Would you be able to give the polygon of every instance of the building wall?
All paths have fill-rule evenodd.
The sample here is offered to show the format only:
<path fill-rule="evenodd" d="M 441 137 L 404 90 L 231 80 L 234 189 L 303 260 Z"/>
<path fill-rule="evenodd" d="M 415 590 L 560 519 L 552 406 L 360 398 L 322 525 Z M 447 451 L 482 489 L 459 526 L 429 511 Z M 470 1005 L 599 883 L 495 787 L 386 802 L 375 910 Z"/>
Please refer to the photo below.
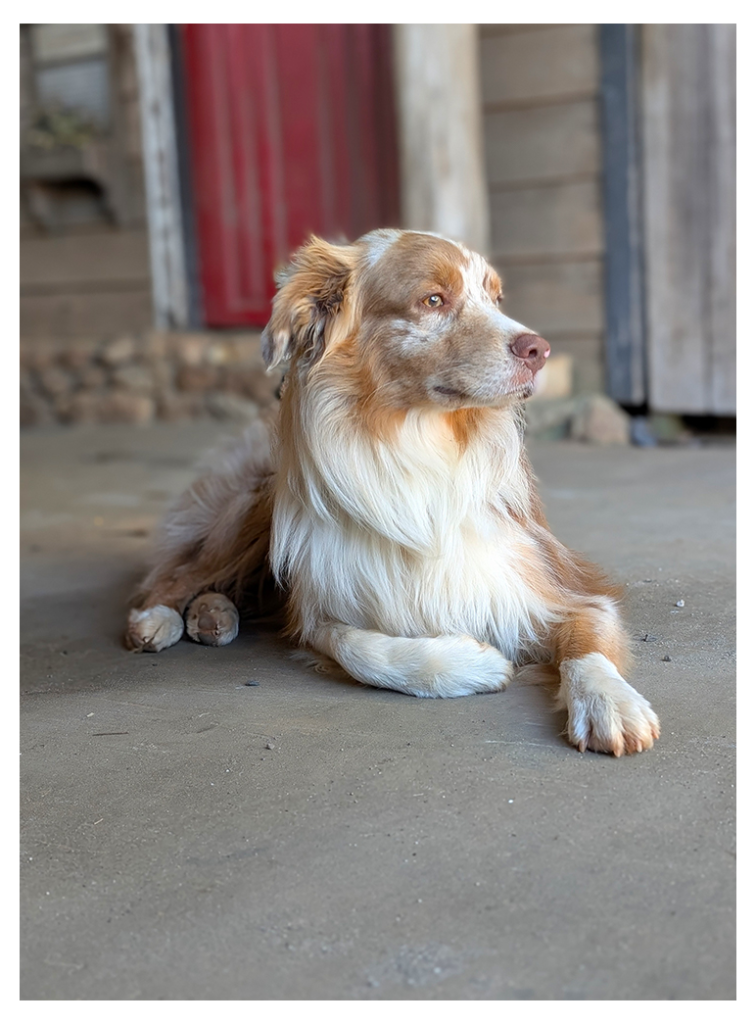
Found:
<path fill-rule="evenodd" d="M 508 313 L 550 340 L 554 352 L 573 356 L 576 391 L 603 390 L 604 303 L 602 273 L 604 248 L 599 109 L 600 75 L 598 25 L 483 25 L 479 33 L 486 167 L 491 215 L 491 259 L 505 281 L 505 307 Z"/>
<path fill-rule="evenodd" d="M 131 25 L 112 25 L 110 30 L 113 119 L 106 144 L 93 146 L 87 157 L 93 169 L 93 178 L 103 186 L 105 203 L 98 205 L 87 188 L 77 184 L 75 178 L 22 181 L 20 260 L 20 306 L 22 339 L 49 338 L 91 338 L 94 342 L 125 331 L 134 333 L 152 327 L 152 311 L 149 254 L 145 214 L 139 101 Z M 21 93 L 22 131 L 28 130 L 34 119 L 34 73 L 27 25 L 21 31 Z"/>
<path fill-rule="evenodd" d="M 734 24 L 653 24 L 641 26 L 642 140 L 649 402 L 658 411 L 731 416 L 736 412 L 736 30 Z"/>

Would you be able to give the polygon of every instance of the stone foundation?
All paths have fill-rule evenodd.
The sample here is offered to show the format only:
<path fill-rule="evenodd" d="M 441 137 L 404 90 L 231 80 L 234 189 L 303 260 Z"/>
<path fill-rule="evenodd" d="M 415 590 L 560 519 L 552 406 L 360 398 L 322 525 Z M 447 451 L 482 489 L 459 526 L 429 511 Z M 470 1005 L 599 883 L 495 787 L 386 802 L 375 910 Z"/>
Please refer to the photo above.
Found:
<path fill-rule="evenodd" d="M 47 341 L 21 339 L 20 410 L 21 426 L 96 423 L 140 423 L 207 416 L 219 419 L 246 420 L 273 405 L 281 379 L 280 372 L 267 376 L 260 352 L 260 333 L 233 334 L 153 332 L 141 336 L 123 335 L 102 342 L 84 339 Z"/>
<path fill-rule="evenodd" d="M 143 423 L 205 417 L 244 423 L 276 404 L 282 374 L 266 374 L 260 351 L 260 334 L 153 332 L 141 336 L 123 335 L 103 342 L 22 340 L 21 349 L 21 381 L 20 414 L 22 428 L 52 424 Z M 571 396 L 571 365 L 567 357 L 554 357 L 540 374 L 537 396 L 525 404 L 527 431 L 531 437 L 550 439 L 568 437 L 596 443 L 629 443 L 631 418 L 614 402 L 602 395 Z"/>

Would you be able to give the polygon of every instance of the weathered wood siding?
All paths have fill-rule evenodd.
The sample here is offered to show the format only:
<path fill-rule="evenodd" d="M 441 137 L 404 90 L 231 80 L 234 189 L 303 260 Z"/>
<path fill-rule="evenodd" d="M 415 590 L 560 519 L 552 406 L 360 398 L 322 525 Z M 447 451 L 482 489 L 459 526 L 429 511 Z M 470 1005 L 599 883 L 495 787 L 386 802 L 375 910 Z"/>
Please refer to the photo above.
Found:
<path fill-rule="evenodd" d="M 655 410 L 732 416 L 735 412 L 735 25 L 644 25 L 642 31 L 643 131 L 646 256 L 647 331 L 650 401 Z"/>
<path fill-rule="evenodd" d="M 20 322 L 22 338 L 103 338 L 125 331 L 137 332 L 153 326 L 148 236 L 145 222 L 141 132 L 138 94 L 131 25 L 112 26 L 115 64 L 117 122 L 123 163 L 121 180 L 125 195 L 122 207 L 127 223 L 115 225 L 93 223 L 49 233 L 36 225 L 22 207 L 20 249 Z M 31 114 L 29 54 L 22 49 L 22 108 L 27 123 Z"/>
<path fill-rule="evenodd" d="M 484 25 L 479 30 L 487 180 L 491 213 L 491 258 L 505 279 L 506 306 L 511 315 L 551 340 L 554 351 L 573 355 L 578 390 L 603 389 L 603 360 L 604 314 L 603 279 L 604 231 L 602 205 L 598 27 L 593 25 Z"/>
<path fill-rule="evenodd" d="M 123 331 L 141 331 L 152 326 L 151 278 L 148 239 L 144 227 L 130 230 L 115 229 L 22 237 L 20 251 L 20 272 L 21 290 L 20 313 L 22 338 L 108 337 Z"/>

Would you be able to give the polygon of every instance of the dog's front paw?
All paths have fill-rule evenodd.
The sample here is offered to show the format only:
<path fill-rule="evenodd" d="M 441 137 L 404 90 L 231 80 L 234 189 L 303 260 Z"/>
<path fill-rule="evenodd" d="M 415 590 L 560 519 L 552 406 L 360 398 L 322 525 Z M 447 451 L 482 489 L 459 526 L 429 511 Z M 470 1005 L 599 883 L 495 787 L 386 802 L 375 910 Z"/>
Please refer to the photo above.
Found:
<path fill-rule="evenodd" d="M 239 624 L 239 615 L 235 606 L 225 595 L 215 592 L 207 592 L 196 597 L 189 605 L 185 614 L 187 633 L 194 640 L 205 645 L 214 646 L 223 646 L 232 642 L 238 634 Z"/>
<path fill-rule="evenodd" d="M 184 631 L 184 623 L 182 617 L 176 610 L 163 605 L 157 605 L 140 611 L 133 608 L 129 614 L 128 625 L 124 640 L 128 649 L 137 652 L 157 652 L 175 644 L 181 639 Z"/>
<path fill-rule="evenodd" d="M 560 704 L 568 710 L 567 734 L 570 741 L 582 752 L 588 749 L 620 756 L 650 749 L 660 734 L 659 720 L 646 699 L 624 680 L 612 663 L 603 655 L 592 653 L 582 658 L 563 661 L 560 667 L 561 679 Z"/>
<path fill-rule="evenodd" d="M 422 638 L 408 642 L 417 646 L 413 654 L 418 657 L 416 669 L 409 671 L 406 691 L 418 696 L 444 697 L 448 698 L 501 691 L 505 689 L 513 676 L 514 668 L 512 662 L 499 650 L 470 636 L 451 636 Z"/>

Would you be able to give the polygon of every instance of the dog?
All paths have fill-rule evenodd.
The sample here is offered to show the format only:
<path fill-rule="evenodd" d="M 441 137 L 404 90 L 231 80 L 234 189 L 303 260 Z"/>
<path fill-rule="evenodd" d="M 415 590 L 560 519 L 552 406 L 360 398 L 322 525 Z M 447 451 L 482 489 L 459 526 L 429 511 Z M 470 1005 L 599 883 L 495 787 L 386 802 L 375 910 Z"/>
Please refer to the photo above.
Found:
<path fill-rule="evenodd" d="M 237 636 L 241 600 L 252 592 L 272 595 L 271 581 L 285 600 L 288 636 L 316 656 L 337 664 L 356 681 L 420 697 L 454 697 L 504 690 L 518 667 L 531 663 L 549 665 L 558 677 L 557 705 L 567 712 L 566 736 L 576 748 L 620 755 L 652 748 L 660 722 L 647 701 L 624 679 L 630 647 L 618 613 L 619 592 L 597 568 L 561 544 L 550 532 L 523 443 L 522 402 L 534 393 L 534 379 L 549 355 L 549 343 L 503 313 L 501 279 L 484 258 L 458 243 L 431 233 L 382 228 L 348 244 L 333 244 L 313 235 L 278 276 L 271 317 L 262 334 L 262 357 L 269 368 L 288 366 L 271 444 L 262 425 L 255 422 L 215 467 L 190 486 L 164 523 L 158 562 L 144 581 L 129 616 L 126 645 L 134 651 L 160 651 L 187 634 L 199 643 L 222 646 Z"/>

